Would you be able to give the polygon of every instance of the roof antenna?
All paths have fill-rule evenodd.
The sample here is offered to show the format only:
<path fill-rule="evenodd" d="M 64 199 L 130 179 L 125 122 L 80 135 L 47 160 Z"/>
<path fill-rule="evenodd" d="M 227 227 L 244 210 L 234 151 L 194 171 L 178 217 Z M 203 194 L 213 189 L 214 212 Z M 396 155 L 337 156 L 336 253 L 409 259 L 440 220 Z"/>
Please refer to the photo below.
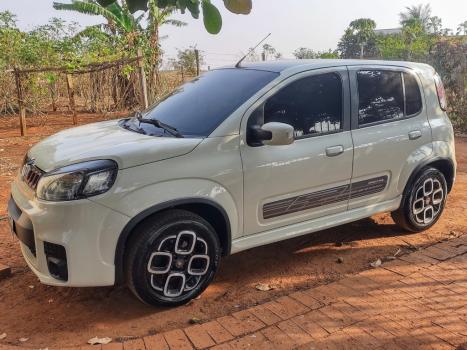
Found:
<path fill-rule="evenodd" d="M 247 54 L 245 55 L 236 63 L 235 68 L 239 68 L 241 67 L 241 63 L 259 46 L 262 43 L 272 34 L 270 32 L 266 37 L 259 42 L 255 47 L 251 48 Z"/>

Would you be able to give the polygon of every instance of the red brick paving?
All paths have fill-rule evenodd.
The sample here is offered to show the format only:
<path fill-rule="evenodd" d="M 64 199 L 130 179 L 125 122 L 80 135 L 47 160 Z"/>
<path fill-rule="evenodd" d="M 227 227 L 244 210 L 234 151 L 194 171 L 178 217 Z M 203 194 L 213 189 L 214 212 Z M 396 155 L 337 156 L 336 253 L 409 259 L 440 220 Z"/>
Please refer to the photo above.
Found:
<path fill-rule="evenodd" d="M 223 350 L 246 349 L 451 349 L 467 349 L 467 234 L 400 257 L 381 266 L 327 285 L 292 293 L 287 296 L 205 323 L 121 343 L 113 343 L 102 346 L 89 346 L 78 348 L 82 350 L 175 350 L 208 349 Z M 0 344 L 0 350 L 21 349 Z"/>

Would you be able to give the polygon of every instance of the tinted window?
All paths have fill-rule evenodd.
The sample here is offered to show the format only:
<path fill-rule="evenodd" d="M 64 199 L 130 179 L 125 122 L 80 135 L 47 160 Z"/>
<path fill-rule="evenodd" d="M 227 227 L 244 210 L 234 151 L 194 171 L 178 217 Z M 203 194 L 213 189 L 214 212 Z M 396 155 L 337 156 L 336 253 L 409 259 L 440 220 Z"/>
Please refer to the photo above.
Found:
<path fill-rule="evenodd" d="M 182 134 L 192 136 L 207 136 L 213 131 L 231 114 L 258 91 L 279 75 L 273 72 L 239 69 L 221 69 L 209 72 L 181 86 L 161 101 L 149 108 L 144 114 L 145 118 L 157 119 L 178 129 Z M 146 124 L 140 125 L 152 133 L 156 127 Z"/>
<path fill-rule="evenodd" d="M 357 72 L 359 100 L 359 125 L 363 125 L 371 123 L 400 118 L 404 117 L 404 101 L 401 72 L 385 71 L 367 71 L 361 71 Z"/>
<path fill-rule="evenodd" d="M 418 113 L 422 108 L 421 93 L 416 79 L 413 74 L 403 73 L 405 89 L 406 103 L 406 115 L 410 116 Z"/>
<path fill-rule="evenodd" d="M 305 78 L 292 83 L 281 90 L 269 99 L 266 103 L 264 109 L 264 122 L 280 122 L 292 125 L 295 130 L 295 136 L 300 137 L 315 134 L 338 131 L 342 129 L 342 83 L 340 77 L 336 74 L 330 73 Z"/>

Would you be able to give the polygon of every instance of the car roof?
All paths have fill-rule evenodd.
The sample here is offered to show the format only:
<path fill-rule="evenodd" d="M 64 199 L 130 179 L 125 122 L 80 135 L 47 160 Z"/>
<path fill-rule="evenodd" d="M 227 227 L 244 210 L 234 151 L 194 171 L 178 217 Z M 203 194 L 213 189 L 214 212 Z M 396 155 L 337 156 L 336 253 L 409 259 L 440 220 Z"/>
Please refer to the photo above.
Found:
<path fill-rule="evenodd" d="M 301 60 L 295 59 L 297 60 L 283 60 L 260 62 L 246 62 L 241 64 L 239 68 L 246 69 L 269 71 L 279 73 L 292 69 L 295 71 L 300 70 L 306 71 L 307 70 L 322 68 L 343 66 L 362 65 L 381 65 L 411 68 L 432 69 L 429 65 L 422 63 L 399 61 L 377 60 L 344 59 L 307 59 Z M 233 66 L 228 67 L 222 67 L 225 68 L 236 68 Z"/>

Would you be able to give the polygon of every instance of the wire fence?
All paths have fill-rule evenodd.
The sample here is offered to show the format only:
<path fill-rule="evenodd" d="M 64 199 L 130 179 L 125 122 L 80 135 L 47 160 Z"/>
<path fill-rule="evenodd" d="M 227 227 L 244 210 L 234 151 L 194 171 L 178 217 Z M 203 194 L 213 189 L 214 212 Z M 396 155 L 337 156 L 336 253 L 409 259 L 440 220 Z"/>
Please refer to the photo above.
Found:
<path fill-rule="evenodd" d="M 27 124 L 42 125 L 47 123 L 47 116 L 51 114 L 69 115 L 73 124 L 77 124 L 77 114 L 82 113 L 106 113 L 141 109 L 170 92 L 185 81 L 192 79 L 193 75 L 178 71 L 167 71 L 159 73 L 158 84 L 146 84 L 146 74 L 143 68 L 143 58 L 138 56 L 114 61 L 88 65 L 77 69 L 66 67 L 43 67 L 31 69 L 24 69 L 16 68 L 0 72 L 0 118 L 19 118 L 21 135 L 27 135 Z"/>

